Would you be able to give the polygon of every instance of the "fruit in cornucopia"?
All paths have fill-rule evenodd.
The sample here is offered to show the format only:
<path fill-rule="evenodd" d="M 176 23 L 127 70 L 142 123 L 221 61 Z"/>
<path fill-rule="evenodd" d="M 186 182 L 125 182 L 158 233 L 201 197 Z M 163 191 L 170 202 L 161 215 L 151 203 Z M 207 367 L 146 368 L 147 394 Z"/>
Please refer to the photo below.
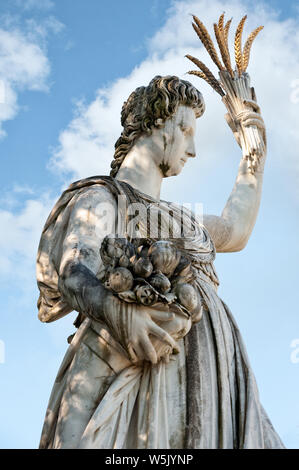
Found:
<path fill-rule="evenodd" d="M 181 255 L 173 243 L 165 240 L 160 240 L 153 243 L 149 249 L 148 254 L 152 263 L 154 267 L 154 270 L 159 271 L 168 276 L 172 275 L 172 274 L 179 263 Z"/>
<path fill-rule="evenodd" d="M 197 274 L 196 270 L 192 265 L 191 261 L 184 256 L 181 256 L 181 259 L 173 274 L 171 281 L 173 286 L 175 286 L 178 284 L 185 283 L 189 284 L 195 279 Z"/>
<path fill-rule="evenodd" d="M 146 285 L 137 285 L 134 291 L 136 296 L 137 301 L 142 304 L 145 305 L 149 306 L 153 304 L 157 301 L 157 295 L 150 286 Z"/>
<path fill-rule="evenodd" d="M 193 313 L 193 311 L 197 310 L 200 304 L 200 299 L 198 294 L 196 290 L 192 285 L 185 283 L 178 283 L 175 289 L 175 293 L 180 304 L 184 306 L 190 313 Z"/>
<path fill-rule="evenodd" d="M 128 257 L 125 255 L 123 255 L 119 258 L 119 262 L 118 263 L 120 267 L 128 267 L 130 265 L 130 261 Z"/>
<path fill-rule="evenodd" d="M 165 294 L 169 292 L 171 288 L 171 284 L 168 278 L 164 274 L 160 272 L 160 273 L 153 274 L 149 280 L 149 283 L 159 292 L 163 294 Z"/>
<path fill-rule="evenodd" d="M 103 263 L 107 266 L 116 266 L 120 259 L 122 259 L 122 266 L 124 267 L 126 259 L 130 259 L 130 257 L 135 253 L 134 246 L 125 238 L 120 238 L 114 237 L 110 235 L 105 237 L 103 241 L 100 249 L 100 253 Z"/>
<path fill-rule="evenodd" d="M 108 283 L 111 289 L 116 292 L 121 292 L 131 290 L 131 289 L 133 285 L 133 276 L 131 272 L 126 268 L 122 267 L 118 267 L 113 270 L 110 274 L 108 279 Z"/>
<path fill-rule="evenodd" d="M 150 276 L 151 275 L 153 270 L 153 266 L 149 258 L 141 257 L 140 258 L 136 260 L 133 266 L 134 273 L 138 276 L 146 278 Z"/>
<path fill-rule="evenodd" d="M 173 274 L 174 278 L 176 276 L 178 276 L 182 277 L 188 274 L 191 268 L 191 261 L 184 256 L 181 256 L 181 257 L 180 261 L 175 270 Z"/>
<path fill-rule="evenodd" d="M 148 255 L 148 251 L 149 247 L 146 245 L 142 245 L 137 248 L 137 252 L 140 257 L 147 257 Z"/>

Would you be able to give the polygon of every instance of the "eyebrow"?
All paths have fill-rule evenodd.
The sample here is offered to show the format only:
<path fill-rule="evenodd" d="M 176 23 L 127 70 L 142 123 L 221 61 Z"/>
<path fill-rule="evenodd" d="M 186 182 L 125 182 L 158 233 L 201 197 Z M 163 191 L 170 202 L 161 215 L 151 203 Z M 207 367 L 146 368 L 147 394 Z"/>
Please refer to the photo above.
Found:
<path fill-rule="evenodd" d="M 180 127 L 185 129 L 189 128 L 188 127 L 182 119 L 181 122 L 179 124 Z"/>
<path fill-rule="evenodd" d="M 179 125 L 181 128 L 189 131 L 193 130 L 192 126 L 185 125 L 187 124 L 185 123 L 182 119 L 179 124 Z"/>

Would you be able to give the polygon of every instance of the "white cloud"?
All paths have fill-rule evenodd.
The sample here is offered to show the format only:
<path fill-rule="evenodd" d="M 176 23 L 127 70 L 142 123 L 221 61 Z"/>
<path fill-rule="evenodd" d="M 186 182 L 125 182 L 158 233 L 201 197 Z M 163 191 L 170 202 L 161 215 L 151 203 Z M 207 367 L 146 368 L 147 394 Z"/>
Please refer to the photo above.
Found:
<path fill-rule="evenodd" d="M 44 10 L 48 10 L 54 7 L 55 3 L 51 0 L 16 0 L 16 4 L 21 7 L 25 10 L 37 9 Z"/>
<path fill-rule="evenodd" d="M 0 232 L 0 276 L 3 285 L 4 280 L 11 282 L 13 276 L 13 282 L 18 281 L 18 285 L 26 289 L 29 285 L 31 290 L 33 284 L 36 254 L 42 229 L 50 210 L 53 205 L 53 200 L 46 194 L 41 198 L 32 198 L 25 200 L 23 207 L 17 210 L 14 206 L 17 200 L 16 196 L 20 197 L 20 191 L 27 195 L 29 190 L 25 188 L 16 187 L 15 195 L 13 191 L 8 195 L 4 196 L 1 201 L 2 208 L 4 205 L 4 200 L 7 199 L 8 203 L 6 207 L 12 206 L 10 210 L 6 209 L 0 209 L 0 224 L 2 228 Z"/>
<path fill-rule="evenodd" d="M 49 92 L 48 79 L 50 71 L 50 64 L 46 50 L 46 42 L 48 34 L 61 32 L 63 25 L 52 16 L 48 16 L 38 23 L 32 19 L 26 21 L 20 27 L 20 18 L 7 15 L 0 19 L 0 99 L 0 138 L 6 134 L 3 128 L 4 122 L 15 117 L 19 110 L 18 101 L 18 96 L 22 91 L 27 90 Z M 30 293 L 35 285 L 32 281 L 34 277 L 35 261 L 38 243 L 42 228 L 53 202 L 46 194 L 39 198 L 30 187 L 15 184 L 11 191 L 6 193 L 1 192 L 0 203 L 0 222 L 2 229 L 0 235 L 0 269 L 2 281 L 6 280 L 21 281 L 17 284 L 26 288 Z M 27 2 L 27 6 L 33 6 L 33 2 Z"/>
<path fill-rule="evenodd" d="M 27 39 L 21 31 L 17 30 L 8 31 L 4 29 L 0 29 L 0 81 L 4 90 L 2 103 L 0 105 L 0 136 L 5 134 L 2 128 L 2 123 L 7 120 L 14 118 L 18 111 L 17 94 L 20 90 L 28 89 L 33 90 L 47 90 L 47 85 L 46 81 L 49 74 L 50 68 L 49 62 L 45 54 L 39 45 Z"/>
<path fill-rule="evenodd" d="M 299 17 L 281 21 L 274 10 L 260 2 L 249 4 L 238 0 L 222 1 L 195 0 L 175 2 L 170 10 L 167 22 L 148 43 L 148 57 L 126 77 L 117 80 L 105 88 L 98 89 L 94 100 L 90 103 L 77 103 L 74 118 L 60 135 L 59 144 L 53 154 L 51 165 L 74 178 L 78 178 L 98 174 L 107 174 L 114 149 L 114 144 L 121 130 L 119 119 L 122 104 L 132 90 L 141 85 L 147 84 L 155 74 L 175 74 L 191 81 L 203 92 L 207 106 L 206 114 L 198 124 L 198 150 L 201 156 L 201 162 L 194 163 L 191 178 L 196 170 L 196 165 L 201 165 L 201 172 L 230 154 L 236 153 L 238 149 L 222 117 L 226 111 L 218 96 L 203 81 L 191 76 L 184 76 L 185 72 L 193 68 L 183 55 L 189 53 L 201 58 L 216 72 L 207 54 L 203 49 L 191 26 L 191 14 L 197 14 L 211 30 L 221 11 L 226 11 L 227 18 L 234 17 L 233 30 L 237 25 L 237 21 L 247 12 L 248 18 L 245 32 L 247 36 L 255 27 L 263 24 L 265 28 L 254 43 L 248 72 L 252 78 L 267 126 L 270 158 L 293 171 L 298 171 L 298 138 L 299 118 L 298 107 L 290 99 L 290 87 L 293 79 L 299 78 Z M 218 139 L 214 138 L 216 129 Z"/>
<path fill-rule="evenodd" d="M 57 34 L 63 29 L 64 25 L 53 16 L 49 16 L 38 22 L 33 19 L 28 19 L 20 25 L 20 19 L 16 16 L 12 16 L 8 14 L 0 17 L 0 137 L 6 136 L 3 127 L 3 123 L 8 120 L 13 119 L 19 111 L 18 100 L 18 94 L 25 90 L 41 91 L 46 92 L 49 90 L 48 83 L 48 79 L 50 72 L 50 64 L 46 50 L 46 43 L 47 37 L 50 33 Z"/>
<path fill-rule="evenodd" d="M 206 0 L 175 3 L 170 12 L 169 19 L 150 41 L 148 47 L 148 55 L 142 63 L 133 70 L 129 76 L 117 80 L 108 86 L 98 90 L 92 103 L 77 102 L 74 117 L 66 129 L 60 133 L 59 145 L 53 154 L 50 165 L 73 179 L 98 174 L 107 174 L 113 154 L 114 144 L 120 133 L 120 112 L 122 104 L 132 90 L 143 84 L 147 84 L 155 74 L 176 74 L 191 81 L 203 92 L 207 106 L 206 114 L 198 122 L 197 140 L 200 159 L 195 159 L 184 171 L 191 191 L 198 179 L 199 169 L 202 178 L 214 167 L 227 167 L 235 175 L 237 160 L 229 157 L 234 154 L 239 155 L 237 146 L 223 118 L 225 109 L 218 95 L 206 84 L 195 77 L 186 76 L 185 72 L 191 68 L 184 55 L 189 53 L 202 58 L 213 68 L 191 27 L 189 13 L 196 13 L 210 27 L 224 9 L 229 17 L 240 18 L 244 13 L 243 4 L 236 1 L 211 3 Z M 273 11 L 267 10 L 259 3 L 247 8 L 249 23 L 246 34 L 260 24 L 264 24 L 265 28 L 254 45 L 249 72 L 252 76 L 268 129 L 269 151 L 271 160 L 282 167 L 287 165 L 291 171 L 298 168 L 297 151 L 299 120 L 298 106 L 290 98 L 291 83 L 299 74 L 299 48 L 298 19 L 280 21 Z M 21 88 L 46 89 L 46 80 L 49 64 L 46 56 L 36 43 L 30 42 L 18 31 L 4 32 L 0 29 L 0 71 L 6 69 L 8 101 L 9 106 L 0 109 L 0 122 L 13 116 L 17 110 L 17 90 Z M 28 200 L 22 210 L 15 213 L 11 194 L 5 203 L 8 210 L 0 211 L 0 220 L 7 229 L 0 236 L 1 269 L 10 271 L 17 256 L 23 259 L 24 273 L 34 257 L 42 225 L 51 206 L 47 201 L 34 199 L 33 195 L 27 193 Z M 167 183 L 169 196 L 174 200 L 184 180 L 174 182 L 172 178 Z M 182 193 L 186 194 L 188 187 Z"/>

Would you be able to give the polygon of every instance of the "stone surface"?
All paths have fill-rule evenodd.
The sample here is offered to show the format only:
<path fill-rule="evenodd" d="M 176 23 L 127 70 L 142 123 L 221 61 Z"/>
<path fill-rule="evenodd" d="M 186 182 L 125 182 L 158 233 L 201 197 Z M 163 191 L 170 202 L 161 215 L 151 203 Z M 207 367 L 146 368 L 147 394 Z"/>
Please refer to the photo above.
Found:
<path fill-rule="evenodd" d="M 42 234 L 37 263 L 37 276 L 40 290 L 39 317 L 42 321 L 54 321 L 74 309 L 81 313 L 76 324 L 78 329 L 70 344 L 57 376 L 50 399 L 40 444 L 41 448 L 277 448 L 284 447 L 260 404 L 255 381 L 239 331 L 229 310 L 216 293 L 219 283 L 213 264 L 216 252 L 240 251 L 246 244 L 255 223 L 261 196 L 264 156 L 258 172 L 249 172 L 245 159 L 241 160 L 235 185 L 221 216 L 205 216 L 202 226 L 187 209 L 160 199 L 161 184 L 164 177 L 179 175 L 189 158 L 195 157 L 194 136 L 197 116 L 203 113 L 202 97 L 191 90 L 195 99 L 187 104 L 181 98 L 185 93 L 172 92 L 178 101 L 165 121 L 159 117 L 167 104 L 167 90 L 184 90 L 185 84 L 172 77 L 151 82 L 152 99 L 163 94 L 164 100 L 157 101 L 157 118 L 150 132 L 142 132 L 121 160 L 115 177 L 92 177 L 75 183 L 63 193 L 49 217 Z M 116 233 L 133 241 L 137 239 L 171 239 L 185 261 L 180 268 L 183 282 L 189 282 L 200 296 L 204 313 L 199 316 L 185 316 L 162 303 L 152 307 L 122 301 L 102 284 L 104 264 L 99 250 L 105 236 Z M 127 223 L 133 206 L 139 210 L 132 229 Z M 141 108 L 144 104 L 134 100 L 134 106 Z M 188 262 L 192 268 L 192 276 L 188 277 Z M 114 230 L 118 222 L 122 228 L 121 232 Z M 182 236 L 182 220 L 187 232 Z M 126 104 L 121 115 L 126 117 Z M 144 92 L 139 99 L 146 100 Z M 152 216 L 150 228 L 148 214 Z M 261 119 L 257 112 L 255 119 Z"/>

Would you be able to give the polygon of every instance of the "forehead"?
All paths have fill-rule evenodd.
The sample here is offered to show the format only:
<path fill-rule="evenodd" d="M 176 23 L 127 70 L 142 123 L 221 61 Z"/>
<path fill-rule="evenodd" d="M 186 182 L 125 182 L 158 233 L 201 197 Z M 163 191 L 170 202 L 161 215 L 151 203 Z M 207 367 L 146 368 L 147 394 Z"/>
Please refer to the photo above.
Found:
<path fill-rule="evenodd" d="M 190 107 L 191 106 L 180 105 L 177 110 L 177 111 L 173 117 L 174 120 L 177 125 L 183 125 L 187 127 L 195 127 L 196 125 L 196 117 L 194 109 Z"/>

